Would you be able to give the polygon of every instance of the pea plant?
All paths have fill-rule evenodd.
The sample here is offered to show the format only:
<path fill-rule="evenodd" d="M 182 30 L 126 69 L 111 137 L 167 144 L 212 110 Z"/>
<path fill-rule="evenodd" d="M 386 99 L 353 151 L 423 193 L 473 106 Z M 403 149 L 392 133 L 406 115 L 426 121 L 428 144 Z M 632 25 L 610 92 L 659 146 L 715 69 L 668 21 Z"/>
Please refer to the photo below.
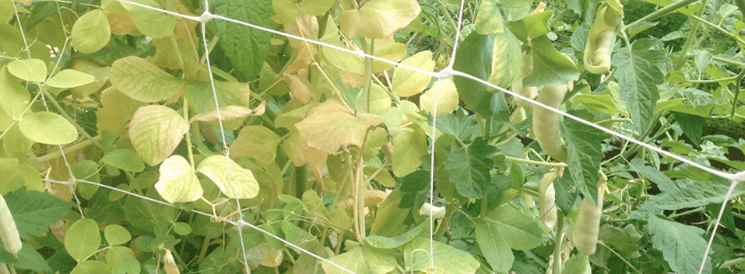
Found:
<path fill-rule="evenodd" d="M 745 110 L 740 93 L 745 75 L 745 1 L 713 0 L 466 0 L 0 0 L 0 273 L 566 273 L 738 273 L 745 268 L 745 188 L 739 185 L 745 178 Z"/>

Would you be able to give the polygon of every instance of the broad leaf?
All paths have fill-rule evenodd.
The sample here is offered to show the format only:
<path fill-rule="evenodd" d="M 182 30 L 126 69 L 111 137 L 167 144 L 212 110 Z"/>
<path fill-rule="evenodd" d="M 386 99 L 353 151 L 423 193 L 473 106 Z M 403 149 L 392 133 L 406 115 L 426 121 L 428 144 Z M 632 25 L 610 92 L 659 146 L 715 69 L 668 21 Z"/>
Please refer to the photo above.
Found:
<path fill-rule="evenodd" d="M 655 249 L 662 251 L 664 257 L 674 272 L 680 273 L 697 273 L 703 258 L 707 243 L 702 235 L 706 232 L 700 228 L 662 219 L 652 215 L 649 219 L 649 230 Z M 707 257 L 705 266 L 702 273 L 712 273 L 711 257 Z"/>
<path fill-rule="evenodd" d="M 500 9 L 497 6 L 497 0 L 490 0 L 486 1 L 483 1 L 479 7 L 478 10 L 475 22 L 474 21 L 475 31 L 483 35 L 493 33 L 500 33 L 505 31 L 504 23 Z"/>
<path fill-rule="evenodd" d="M 491 158 L 497 151 L 496 147 L 490 145 L 485 140 L 478 138 L 465 150 L 459 150 L 451 153 L 445 164 L 445 169 L 450 172 L 449 179 L 455 185 L 459 194 L 465 197 L 480 199 L 484 197 L 491 180 L 490 170 L 493 168 L 494 163 Z"/>
<path fill-rule="evenodd" d="M 527 86 L 559 85 L 579 79 L 579 71 L 575 63 L 568 57 L 563 55 L 556 49 L 551 41 L 544 35 L 530 41 L 531 51 L 533 55 L 534 64 L 532 73 L 522 81 Z"/>
<path fill-rule="evenodd" d="M 71 225 L 65 235 L 65 248 L 72 258 L 79 262 L 83 261 L 96 252 L 101 244 L 101 237 L 97 222 L 89 218 L 81 219 Z"/>
<path fill-rule="evenodd" d="M 46 79 L 47 71 L 47 67 L 44 61 L 37 59 L 27 59 L 23 60 L 15 60 L 7 64 L 7 68 L 10 73 L 16 77 L 22 80 L 33 82 L 44 82 Z"/>
<path fill-rule="evenodd" d="M 18 123 L 20 131 L 29 139 L 36 142 L 52 145 L 61 145 L 70 143 L 76 140 L 78 136 L 78 132 L 74 125 L 58 114 L 44 111 L 35 113 L 22 117 Z"/>
<path fill-rule="evenodd" d="M 281 141 L 281 137 L 269 129 L 262 126 L 245 126 L 241 131 L 236 139 L 230 146 L 231 156 L 236 157 L 249 157 L 257 159 L 260 162 L 266 164 L 270 164 L 274 162 L 279 144 Z"/>
<path fill-rule="evenodd" d="M 105 13 L 102 9 L 93 9 L 76 20 L 72 28 L 71 33 L 72 46 L 79 52 L 86 54 L 95 52 L 103 48 L 109 41 L 111 37 L 111 30 L 110 25 Z"/>
<path fill-rule="evenodd" d="M 421 128 L 414 126 L 402 128 L 394 137 L 392 143 L 393 143 L 392 170 L 396 177 L 402 177 L 412 172 L 421 165 L 420 157 L 421 157 L 427 154 L 426 135 Z"/>
<path fill-rule="evenodd" d="M 127 128 L 127 123 L 138 109 L 146 104 L 131 98 L 119 91 L 115 88 L 111 87 L 102 91 L 100 99 L 102 107 L 97 109 L 96 114 L 97 121 L 96 125 L 98 129 L 99 134 L 102 134 L 104 130 L 112 132 L 116 137 L 123 133 L 124 133 Z"/>
<path fill-rule="evenodd" d="M 67 214 L 72 207 L 72 203 L 64 201 L 56 197 L 49 194 L 37 191 L 28 191 L 20 190 L 3 195 L 6 201 L 18 228 L 19 234 L 22 239 L 30 239 L 34 236 L 43 234 L 49 232 L 49 226 L 55 223 Z"/>
<path fill-rule="evenodd" d="M 392 78 L 392 84 L 391 88 L 393 93 L 401 97 L 409 97 L 420 93 L 428 86 L 431 80 L 431 76 L 422 74 L 403 67 L 399 67 L 394 72 Z M 432 59 L 432 52 L 428 51 L 422 51 L 402 61 L 401 63 L 413 67 L 428 71 L 432 71 L 435 67 L 435 63 Z"/>
<path fill-rule="evenodd" d="M 618 80 L 619 85 L 622 96 L 626 102 L 627 109 L 636 128 L 642 131 L 647 129 L 652 121 L 657 101 L 660 97 L 657 85 L 663 83 L 664 79 L 664 75 L 658 64 L 668 63 L 668 59 L 664 51 L 658 50 L 636 49 L 632 48 L 621 48 L 613 55 L 612 62 L 617 69 L 615 75 Z"/>
<path fill-rule="evenodd" d="M 597 183 L 600 178 L 598 171 L 600 168 L 600 163 L 604 156 L 602 149 L 602 142 L 610 136 L 596 129 L 576 121 L 568 119 L 564 119 L 561 126 L 566 140 L 567 158 L 567 162 L 571 176 L 581 193 L 588 197 L 594 202 L 597 200 Z M 586 118 L 588 116 L 579 114 L 574 114 Z"/>
<path fill-rule="evenodd" d="M 0 72 L 0 110 L 4 111 L 9 116 L 14 119 L 22 116 L 27 107 L 30 102 L 30 93 L 24 86 L 19 83 L 19 80 L 10 73 L 7 66 L 4 66 Z"/>
<path fill-rule="evenodd" d="M 452 78 L 449 78 L 444 80 L 437 82 L 419 98 L 420 106 L 421 109 L 430 113 L 433 113 L 434 109 L 435 101 L 437 102 L 437 109 L 435 115 L 440 116 L 444 116 L 455 111 L 459 103 L 459 98 L 458 93 Z"/>
<path fill-rule="evenodd" d="M 158 102 L 169 98 L 183 91 L 185 83 L 155 66 L 144 59 L 134 56 L 131 56 L 119 59 L 112 64 L 109 76 L 109 79 L 116 89 L 133 99 L 143 102 Z"/>
<path fill-rule="evenodd" d="M 66 69 L 61 71 L 49 79 L 46 83 L 46 85 L 51 87 L 63 89 L 67 89 L 81 86 L 92 83 L 96 80 L 94 76 L 78 71 L 70 69 Z"/>
<path fill-rule="evenodd" d="M 421 10 L 421 8 L 416 0 L 369 0 L 357 8 L 347 7 L 341 13 L 338 20 L 341 31 L 345 34 L 348 39 L 359 38 L 367 38 L 382 39 L 391 35 L 396 31 L 406 27 L 413 20 L 417 17 Z"/>
<path fill-rule="evenodd" d="M 384 274 L 388 273 L 396 269 L 397 264 L 395 256 L 393 251 L 378 249 L 368 246 L 362 246 L 360 247 L 356 247 L 340 255 L 329 258 L 330 261 L 347 269 L 355 273 Z M 324 261 L 321 264 L 325 272 L 330 274 L 343 273 L 348 273 Z"/>
<path fill-rule="evenodd" d="M 160 167 L 160 177 L 155 187 L 159 194 L 167 201 L 171 203 L 175 203 L 192 202 L 198 200 L 203 195 L 203 190 L 195 173 L 193 168 L 185 158 L 179 155 L 174 155 L 163 161 Z"/>
<path fill-rule="evenodd" d="M 176 26 L 177 20 L 171 15 L 153 10 L 122 2 L 121 5 L 129 11 L 129 17 L 139 31 L 148 36 L 154 38 L 168 37 L 172 34 Z M 159 9 L 163 8 L 154 0 L 134 0 L 133 2 Z"/>
<path fill-rule="evenodd" d="M 259 191 L 259 185 L 250 169 L 244 169 L 232 160 L 222 155 L 213 155 L 203 160 L 198 166 L 197 171 L 205 175 L 212 180 L 225 195 L 231 198 L 246 199 L 255 197 Z"/>
<path fill-rule="evenodd" d="M 104 155 L 104 156 L 101 160 L 102 163 L 109 165 L 122 170 L 134 172 L 142 172 L 145 168 L 145 166 L 139 155 L 133 151 L 124 149 L 116 149 Z"/>
<path fill-rule="evenodd" d="M 269 47 L 272 34 L 264 31 L 222 20 L 216 20 L 217 30 L 217 35 L 221 38 L 219 43 L 228 58 L 240 75 L 242 80 L 250 80 L 255 78 L 259 73 L 266 58 Z M 258 26 L 272 29 L 271 16 L 273 16 L 272 0 L 218 0 L 216 1 L 210 1 L 212 13 L 252 24 Z"/>
<path fill-rule="evenodd" d="M 18 254 L 18 258 L 15 258 L 15 256 L 7 251 L 3 246 L 2 242 L 0 242 L 0 263 L 5 264 L 12 265 L 16 268 L 27 269 L 40 272 L 50 273 L 52 270 L 43 256 L 29 243 L 24 242 L 22 248 Z"/>
<path fill-rule="evenodd" d="M 173 153 L 173 152 L 182 139 L 184 134 L 188 132 L 190 127 L 188 122 L 175 111 L 165 106 L 152 105 L 150 106 L 142 107 L 136 111 L 130 123 L 129 136 L 134 147 L 137 152 L 148 165 L 154 166 L 160 163 Z"/>
<path fill-rule="evenodd" d="M 431 252 L 429 239 L 418 237 L 405 246 L 404 251 L 405 270 L 417 273 L 421 271 L 429 272 L 430 266 L 430 253 L 434 258 L 434 273 L 452 273 L 453 270 L 457 270 L 457 273 L 475 273 L 480 266 L 479 262 L 470 254 L 454 247 L 437 241 L 433 242 L 434 250 Z"/>
<path fill-rule="evenodd" d="M 92 182 L 100 183 L 99 164 L 93 161 L 86 159 L 75 164 L 72 170 L 73 174 L 76 179 L 80 179 Z M 99 188 L 99 186 L 86 183 L 77 184 L 77 189 L 81 195 L 85 199 L 91 199 L 96 192 Z"/>
<path fill-rule="evenodd" d="M 649 200 L 642 205 L 639 211 L 648 211 L 652 212 L 664 210 L 673 210 L 698 207 L 707 205 L 711 203 L 721 204 L 722 203 L 730 185 L 728 181 L 719 179 L 715 179 L 710 181 L 704 181 L 682 180 L 687 183 L 681 186 L 677 191 L 673 190 L 656 195 L 650 196 Z M 738 185 L 733 192 L 731 197 L 736 197 L 745 193 L 745 187 Z M 678 180 L 679 184 L 682 181 Z"/>
<path fill-rule="evenodd" d="M 129 231 L 124 227 L 116 224 L 112 224 L 107 226 L 104 230 L 104 236 L 107 242 L 111 245 L 121 245 L 126 243 L 130 241 L 132 237 Z"/>
<path fill-rule="evenodd" d="M 366 242 L 372 246 L 376 248 L 386 249 L 390 249 L 397 248 L 406 244 L 412 240 L 420 234 L 425 227 L 428 227 L 428 223 L 424 222 L 423 223 L 410 230 L 409 230 L 402 234 L 394 237 L 387 237 L 376 235 L 371 235 L 365 238 Z"/>

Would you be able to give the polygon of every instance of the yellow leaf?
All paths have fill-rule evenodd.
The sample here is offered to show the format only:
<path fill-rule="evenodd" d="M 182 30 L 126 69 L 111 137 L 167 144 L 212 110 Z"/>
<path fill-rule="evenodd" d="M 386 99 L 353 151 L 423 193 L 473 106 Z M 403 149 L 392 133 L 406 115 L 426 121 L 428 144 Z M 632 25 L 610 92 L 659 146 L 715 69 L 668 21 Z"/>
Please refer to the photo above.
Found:
<path fill-rule="evenodd" d="M 290 65 L 288 65 L 284 72 L 291 74 L 302 70 L 307 69 L 308 65 L 312 63 L 313 59 L 318 53 L 318 45 L 294 39 L 289 39 L 289 44 L 297 50 L 296 56 Z M 319 28 L 317 18 L 314 16 L 301 15 L 297 16 L 293 22 L 285 25 L 285 32 L 289 34 L 306 38 L 313 40 L 318 40 L 317 34 Z"/>
<path fill-rule="evenodd" d="M 435 92 L 438 95 L 436 116 L 444 116 L 454 111 L 458 105 L 459 101 L 457 90 L 451 77 L 438 83 L 436 83 L 420 97 L 420 105 L 422 110 L 432 113 L 435 99 Z M 439 93 L 438 90 L 438 86 L 439 84 Z"/>
<path fill-rule="evenodd" d="M 249 157 L 257 159 L 260 163 L 269 164 L 275 161 L 276 151 L 280 143 L 281 139 L 278 135 L 266 127 L 260 126 L 245 126 L 230 147 L 232 157 Z"/>
<path fill-rule="evenodd" d="M 130 123 L 129 136 L 136 152 L 141 156 L 144 162 L 152 166 L 159 164 L 174 152 L 176 147 L 182 139 L 184 134 L 188 132 L 190 127 L 189 123 L 175 111 L 167 107 L 158 105 L 150 105 L 138 109 L 134 114 Z"/>
<path fill-rule="evenodd" d="M 202 197 L 203 191 L 198 179 L 191 166 L 184 157 L 177 155 L 173 155 L 164 161 L 160 167 L 160 177 L 155 186 L 156 191 L 167 201 L 171 203 L 190 202 L 197 200 Z"/>
<path fill-rule="evenodd" d="M 421 165 L 420 157 L 427 154 L 427 142 L 425 133 L 419 128 L 415 126 L 411 126 L 402 129 L 393 139 L 393 148 L 392 171 L 396 177 L 402 177 L 412 172 Z"/>
<path fill-rule="evenodd" d="M 260 116 L 264 114 L 266 107 L 266 101 L 263 101 L 260 105 L 253 109 L 241 106 L 236 106 L 234 105 L 222 107 L 220 109 L 220 115 L 224 121 L 230 121 L 234 120 L 243 119 L 249 116 Z M 192 117 L 191 121 L 214 122 L 218 121 L 220 117 L 217 115 L 217 111 L 213 111 L 208 113 L 197 115 Z"/>
<path fill-rule="evenodd" d="M 415 95 L 423 91 L 429 84 L 431 80 L 431 76 L 422 74 L 402 67 L 398 67 L 393 74 L 392 85 L 392 89 L 395 94 L 401 97 L 406 97 Z M 428 51 L 422 51 L 402 61 L 403 64 L 429 71 L 434 71 L 435 63 L 432 59 L 432 52 Z"/>
<path fill-rule="evenodd" d="M 381 114 L 386 110 L 391 107 L 391 99 L 390 97 L 383 87 L 374 83 L 370 85 L 370 109 L 369 113 L 377 114 Z M 356 99 L 357 102 L 358 110 L 362 112 L 362 111 L 367 112 L 368 108 L 367 103 L 367 93 L 363 92 L 359 92 Z"/>
<path fill-rule="evenodd" d="M 102 91 L 100 100 L 103 108 L 98 108 L 96 112 L 98 133 L 102 134 L 103 130 L 107 130 L 113 133 L 117 136 L 125 131 L 127 122 L 132 116 L 138 108 L 145 105 L 145 103 L 135 100 L 123 94 L 113 87 L 110 87 Z"/>
<path fill-rule="evenodd" d="M 413 20 L 417 17 L 421 10 L 421 8 L 416 0 L 370 0 L 365 2 L 357 9 L 348 9 L 341 12 L 338 21 L 342 32 L 345 33 L 348 39 L 359 38 L 369 38 L 380 39 L 391 35 L 396 31 L 405 27 Z"/>
<path fill-rule="evenodd" d="M 255 197 L 259 192 L 259 185 L 250 169 L 244 169 L 232 160 L 222 155 L 214 155 L 205 159 L 199 164 L 198 171 L 212 180 L 225 195 L 232 199 L 247 199 Z M 230 169 L 227 168 L 229 162 Z"/>

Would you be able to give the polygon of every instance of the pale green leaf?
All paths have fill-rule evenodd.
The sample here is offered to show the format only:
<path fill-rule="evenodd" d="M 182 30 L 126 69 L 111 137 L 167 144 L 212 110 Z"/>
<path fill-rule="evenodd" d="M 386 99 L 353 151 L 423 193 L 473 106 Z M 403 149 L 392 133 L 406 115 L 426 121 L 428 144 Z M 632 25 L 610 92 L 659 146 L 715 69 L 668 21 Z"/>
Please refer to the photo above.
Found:
<path fill-rule="evenodd" d="M 103 274 L 107 274 L 111 273 L 110 267 L 106 263 L 99 261 L 91 260 L 81 262 L 72 270 L 71 274 L 85 274 L 92 273 Z"/>
<path fill-rule="evenodd" d="M 34 82 L 44 82 L 46 79 L 47 68 L 45 62 L 41 60 L 37 59 L 26 59 L 22 60 L 15 60 L 7 64 L 8 71 L 13 75 L 18 78 L 22 80 Z"/>
<path fill-rule="evenodd" d="M 661 219 L 653 215 L 649 219 L 649 231 L 655 249 L 662 251 L 664 257 L 674 272 L 679 273 L 698 273 L 699 268 L 704 256 L 707 244 L 706 240 L 701 236 L 706 232 L 702 229 L 694 226 L 690 226 L 672 221 Z M 706 257 L 706 262 L 702 273 L 712 273 L 711 257 Z"/>
<path fill-rule="evenodd" d="M 458 93 L 453 81 L 452 78 L 449 78 L 436 83 L 420 97 L 420 105 L 421 109 L 430 113 L 433 113 L 434 109 L 435 96 L 438 96 L 437 100 L 437 109 L 436 116 L 444 116 L 452 112 L 457 108 L 459 101 Z"/>
<path fill-rule="evenodd" d="M 0 110 L 4 111 L 9 116 L 14 119 L 21 117 L 29 104 L 31 99 L 29 91 L 24 86 L 19 83 L 19 80 L 10 73 L 7 66 L 4 66 L 0 72 Z"/>
<path fill-rule="evenodd" d="M 483 1 L 479 7 L 474 25 L 477 33 L 484 35 L 492 33 L 500 33 L 505 30 L 504 23 L 500 9 L 497 6 L 497 0 L 489 0 L 487 1 Z"/>
<path fill-rule="evenodd" d="M 386 110 L 391 107 L 391 98 L 382 86 L 372 83 L 370 86 L 370 106 L 368 112 L 368 100 L 367 93 L 363 92 L 358 93 L 356 100 L 358 111 L 370 113 L 375 114 L 381 114 Z"/>
<path fill-rule="evenodd" d="M 130 241 L 132 237 L 129 231 L 125 228 L 120 225 L 112 224 L 107 226 L 104 230 L 104 236 L 107 242 L 111 245 L 121 245 L 126 243 Z"/>
<path fill-rule="evenodd" d="M 155 187 L 159 194 L 167 201 L 171 203 L 175 203 L 192 202 L 202 197 L 203 190 L 195 173 L 192 167 L 186 159 L 179 155 L 174 155 L 163 161 L 160 167 L 160 177 Z"/>
<path fill-rule="evenodd" d="M 505 204 L 490 212 L 485 220 L 488 224 L 490 229 L 495 229 L 495 233 L 503 237 L 512 249 L 519 250 L 526 250 L 535 248 L 541 244 L 543 240 L 543 235 L 538 220 L 532 218 L 510 204 Z"/>
<path fill-rule="evenodd" d="M 213 155 L 203 160 L 199 165 L 197 171 L 205 175 L 212 180 L 225 195 L 231 198 L 246 199 L 255 197 L 259 191 L 259 185 L 250 169 L 244 169 L 232 160 L 222 155 Z"/>
<path fill-rule="evenodd" d="M 300 11 L 307 15 L 314 16 L 318 16 L 322 15 L 328 11 L 337 0 L 308 0 L 306 1 L 302 1 L 299 5 Z"/>
<path fill-rule="evenodd" d="M 4 135 L 2 139 L 2 146 L 5 154 L 9 156 L 25 160 L 28 156 L 29 149 L 33 146 L 34 142 L 28 139 L 20 130 L 18 124 L 7 129 L 7 132 L 3 132 Z"/>
<path fill-rule="evenodd" d="M 394 71 L 392 79 L 392 88 L 393 93 L 401 97 L 406 97 L 415 95 L 423 91 L 429 84 L 431 80 L 431 76 L 427 75 L 404 68 L 399 67 Z M 432 71 L 435 67 L 435 63 L 432 59 L 432 51 L 422 51 L 402 61 L 402 64 L 428 71 Z"/>
<path fill-rule="evenodd" d="M 173 224 L 173 230 L 178 234 L 184 236 L 191 234 L 192 230 L 190 225 L 189 227 L 189 224 L 182 222 L 178 222 Z"/>
<path fill-rule="evenodd" d="M 111 37 L 111 28 L 107 17 L 102 9 L 93 9 L 76 20 L 71 31 L 71 39 L 73 47 L 79 52 L 86 54 L 95 52 L 103 48 L 109 41 Z"/>
<path fill-rule="evenodd" d="M 589 126 L 573 120 L 565 119 L 561 125 L 562 130 L 566 139 L 567 161 L 569 173 L 579 191 L 594 202 L 597 200 L 597 183 L 600 178 L 598 171 L 600 168 L 600 163 L 604 156 L 601 145 L 603 141 L 609 137 L 609 135 Z M 586 118 L 585 113 L 572 113 L 578 116 Z"/>
<path fill-rule="evenodd" d="M 35 113 L 22 117 L 18 123 L 20 131 L 29 139 L 36 142 L 53 145 L 62 145 L 70 143 L 76 140 L 78 136 L 78 131 L 70 122 L 58 114 L 44 111 Z"/>
<path fill-rule="evenodd" d="M 107 250 L 105 256 L 107 265 L 112 268 L 112 271 L 119 273 L 137 273 L 141 271 L 141 267 L 135 256 L 133 250 L 127 247 L 123 246 L 114 246 Z"/>
<path fill-rule="evenodd" d="M 467 274 L 471 273 L 475 273 L 480 266 L 479 262 L 470 254 L 467 252 L 446 244 L 437 241 L 433 242 L 434 248 L 433 252 L 431 252 L 429 239 L 419 237 L 411 241 L 404 249 L 405 270 L 417 273 L 421 271 L 429 272 L 430 266 L 430 253 L 434 258 L 434 273 L 451 273 L 455 270 L 459 273 Z"/>
<path fill-rule="evenodd" d="M 415 126 L 402 128 L 394 137 L 392 143 L 393 143 L 392 170 L 396 177 L 402 177 L 412 172 L 421 165 L 420 157 L 427 154 L 426 134 L 419 128 Z"/>
<path fill-rule="evenodd" d="M 109 165 L 122 170 L 134 172 L 141 172 L 144 170 L 145 166 L 138 154 L 133 151 L 124 149 L 116 149 L 104 155 L 104 156 L 101 160 L 102 163 Z"/>
<path fill-rule="evenodd" d="M 588 274 L 592 274 L 589 258 L 589 256 L 581 253 L 577 253 L 566 261 L 563 269 L 564 273 Z"/>
<path fill-rule="evenodd" d="M 66 69 L 61 71 L 49 79 L 45 84 L 51 87 L 63 89 L 67 89 L 82 86 L 87 84 L 92 83 L 96 80 L 95 77 L 89 74 L 74 70 L 70 69 Z"/>
<path fill-rule="evenodd" d="M 527 86 L 561 85 L 579 79 L 579 71 L 575 63 L 568 57 L 559 52 L 554 46 L 551 40 L 544 35 L 530 41 L 531 51 L 533 53 L 534 65 L 533 73 L 524 79 L 523 83 Z"/>
<path fill-rule="evenodd" d="M 160 163 L 173 153 L 185 134 L 189 131 L 190 126 L 188 122 L 175 111 L 167 107 L 158 105 L 152 105 L 139 108 L 133 116 L 130 122 L 129 136 L 136 152 L 142 157 L 143 161 L 149 165 L 154 166 Z"/>
<path fill-rule="evenodd" d="M 161 38 L 170 36 L 175 29 L 177 21 L 173 16 L 157 11 L 122 2 L 121 5 L 129 11 L 129 17 L 132 22 L 137 28 L 141 32 L 147 36 L 154 38 Z M 163 9 L 155 0 L 135 0 L 131 1 L 158 9 Z"/>
<path fill-rule="evenodd" d="M 677 189 L 667 189 L 672 191 L 665 192 L 652 196 L 642 205 L 641 210 L 646 211 L 674 210 L 686 208 L 693 208 L 707 205 L 713 203 L 720 204 L 722 203 L 730 185 L 728 181 L 719 179 L 715 179 L 710 181 L 702 181 L 684 180 L 686 184 Z M 731 197 L 736 197 L 745 193 L 745 187 L 738 185 L 733 192 Z"/>
<path fill-rule="evenodd" d="M 13 0 L 0 0 L 0 23 L 7 23 L 13 18 L 15 14 L 13 6 L 14 5 Z"/>
<path fill-rule="evenodd" d="M 275 159 L 278 147 L 281 141 L 281 137 L 271 130 L 262 126 L 245 126 L 230 147 L 232 157 L 250 157 L 256 159 L 260 162 L 267 164 L 273 163 Z"/>
<path fill-rule="evenodd" d="M 368 0 L 357 9 L 347 9 L 341 12 L 338 20 L 341 31 L 350 39 L 357 38 L 370 38 L 381 39 L 390 36 L 396 31 L 406 27 L 413 20 L 417 17 L 421 10 L 421 8 L 416 0 Z"/>
<path fill-rule="evenodd" d="M 340 255 L 329 258 L 330 261 L 356 273 L 375 274 L 385 274 L 395 270 L 397 263 L 393 251 L 377 249 L 367 246 L 363 246 L 361 247 L 356 247 Z M 327 274 L 348 273 L 324 261 L 322 264 L 323 269 Z"/>
<path fill-rule="evenodd" d="M 86 159 L 75 164 L 72 170 L 73 174 L 76 179 L 87 180 L 85 181 L 100 183 L 99 164 L 93 161 Z M 91 199 L 96 192 L 99 188 L 99 186 L 91 184 L 86 183 L 77 184 L 77 189 L 81 195 L 85 199 Z"/>
<path fill-rule="evenodd" d="M 428 223 L 424 222 L 414 228 L 409 230 L 402 234 L 394 237 L 388 237 L 377 235 L 371 235 L 365 238 L 366 242 L 372 246 L 376 248 L 385 249 L 390 249 L 397 248 L 406 244 L 412 240 L 420 234 L 425 227 L 428 227 Z"/>
<path fill-rule="evenodd" d="M 97 222 L 89 218 L 81 219 L 72 224 L 65 235 L 65 240 L 64 244 L 67 251 L 72 258 L 79 262 L 84 260 L 97 251 L 101 243 L 101 237 Z"/>
<path fill-rule="evenodd" d="M 131 56 L 119 59 L 113 63 L 109 75 L 109 79 L 116 89 L 133 99 L 143 102 L 158 102 L 169 98 L 183 91 L 185 86 L 185 82 L 178 79 L 153 65 L 144 59 L 134 56 Z"/>

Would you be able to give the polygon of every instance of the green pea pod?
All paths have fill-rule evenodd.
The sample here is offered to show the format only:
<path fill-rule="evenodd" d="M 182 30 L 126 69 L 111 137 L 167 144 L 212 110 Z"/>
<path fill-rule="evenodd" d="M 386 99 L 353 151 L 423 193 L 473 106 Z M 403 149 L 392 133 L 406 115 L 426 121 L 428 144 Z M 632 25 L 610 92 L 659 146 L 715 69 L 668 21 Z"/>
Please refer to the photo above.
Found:
<path fill-rule="evenodd" d="M 608 72 L 611 67 L 611 53 L 616 37 L 616 31 L 622 19 L 622 15 L 606 3 L 600 6 L 597 13 L 594 21 L 589 31 L 585 47 L 584 58 L 584 62 L 585 68 L 588 72 L 596 74 L 603 74 Z"/>

